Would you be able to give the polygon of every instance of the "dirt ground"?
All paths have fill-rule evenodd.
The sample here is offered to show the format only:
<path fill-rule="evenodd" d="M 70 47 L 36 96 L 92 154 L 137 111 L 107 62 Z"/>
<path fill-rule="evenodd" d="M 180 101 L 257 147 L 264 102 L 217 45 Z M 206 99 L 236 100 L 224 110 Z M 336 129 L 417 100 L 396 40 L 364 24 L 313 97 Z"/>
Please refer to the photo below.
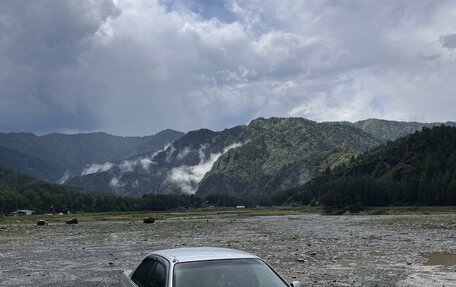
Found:
<path fill-rule="evenodd" d="M 288 281 L 299 280 L 306 286 L 456 286 L 456 262 L 444 262 L 449 266 L 427 265 L 426 254 L 438 255 L 435 262 L 439 263 L 439 254 L 456 254 L 456 215 L 348 216 L 323 216 L 315 214 L 259 217 L 224 216 L 177 218 L 157 221 L 151 225 L 140 222 L 111 222 L 81 223 L 77 225 L 53 224 L 46 226 L 37 226 L 28 224 L 0 225 L 0 286 L 118 286 L 121 270 L 133 269 L 147 253 L 159 249 L 189 246 L 211 246 L 241 249 L 258 255 L 275 267 Z"/>

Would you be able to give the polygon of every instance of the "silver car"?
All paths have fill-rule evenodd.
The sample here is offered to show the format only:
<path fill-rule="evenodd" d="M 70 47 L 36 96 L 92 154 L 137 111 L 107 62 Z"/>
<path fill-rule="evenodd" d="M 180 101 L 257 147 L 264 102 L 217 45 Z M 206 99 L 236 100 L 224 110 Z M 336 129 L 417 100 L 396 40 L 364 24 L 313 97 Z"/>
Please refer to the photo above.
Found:
<path fill-rule="evenodd" d="M 221 248 L 185 248 L 161 250 L 148 254 L 134 271 L 125 271 L 121 277 L 121 287 L 128 287 L 243 287 L 297 287 L 301 284 L 296 281 L 289 284 L 275 271 L 266 263 L 257 256 L 237 250 Z"/>

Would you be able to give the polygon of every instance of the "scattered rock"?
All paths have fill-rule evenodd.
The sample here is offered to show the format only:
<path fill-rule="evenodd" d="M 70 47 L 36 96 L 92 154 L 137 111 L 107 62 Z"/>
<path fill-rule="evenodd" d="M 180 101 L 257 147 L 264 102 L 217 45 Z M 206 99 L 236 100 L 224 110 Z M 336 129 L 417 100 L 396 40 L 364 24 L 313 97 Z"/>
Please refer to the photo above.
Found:
<path fill-rule="evenodd" d="M 44 220 L 38 220 L 36 224 L 36 225 L 41 226 L 48 225 L 48 222 Z"/>
<path fill-rule="evenodd" d="M 78 224 L 78 222 L 77 218 L 73 218 L 68 220 L 67 219 L 66 224 Z"/>
<path fill-rule="evenodd" d="M 155 222 L 155 218 L 153 217 L 146 217 L 145 219 L 144 217 L 143 223 L 148 224 L 154 223 Z"/>
<path fill-rule="evenodd" d="M 231 217 L 214 217 L 209 220 L 210 224 L 206 224 L 206 218 L 186 218 L 166 221 L 146 226 L 140 222 L 121 222 L 85 223 L 72 229 L 58 224 L 52 228 L 34 227 L 33 223 L 18 226 L 14 224 L 8 226 L 8 232 L 1 231 L 6 225 L 0 225 L 1 248 L 13 256 L 3 259 L 2 271 L 18 279 L 4 287 L 24 286 L 32 280 L 37 286 L 45 285 L 54 280 L 70 280 L 69 286 L 87 286 L 97 282 L 105 286 L 114 286 L 118 279 L 114 274 L 120 269 L 126 269 L 118 262 L 130 262 L 124 266 L 130 267 L 138 262 L 129 258 L 149 253 L 151 248 L 160 245 L 169 247 L 202 246 L 210 245 L 219 246 L 232 246 L 258 255 L 277 267 L 282 275 L 319 287 L 331 286 L 432 286 L 417 280 L 437 280 L 435 286 L 448 286 L 454 270 L 450 268 L 440 270 L 435 279 L 431 273 L 421 277 L 412 266 L 420 267 L 424 260 L 420 254 L 437 250 L 452 250 L 456 236 L 454 219 L 448 220 L 446 214 L 441 218 L 450 222 L 447 226 L 454 226 L 452 230 L 438 228 L 426 232 L 404 225 L 403 220 L 429 220 L 424 216 L 392 218 L 356 216 L 340 217 L 326 217 L 308 214 L 299 216 L 300 221 L 287 221 L 282 217 L 239 218 L 238 222 L 228 227 Z M 34 250 L 40 258 L 52 258 L 35 265 L 27 265 L 27 272 L 23 272 L 23 259 L 27 257 L 31 247 L 36 246 L 37 241 L 40 247 Z M 85 276 L 77 278 L 68 275 L 82 269 L 86 269 Z M 101 262 L 101 266 L 88 265 L 87 256 Z M 55 266 L 65 266 L 69 260 L 75 261 L 67 268 L 55 268 Z M 42 270 L 48 269 L 56 270 L 52 277 Z M 105 268 L 107 272 L 101 272 L 100 268 Z M 434 240 L 425 241 L 426 237 Z M 44 272 L 47 277 L 40 277 Z M 410 238 L 414 241 L 404 241 Z M 25 279 L 20 279 L 23 273 Z M 36 224 L 39 217 L 34 220 Z"/>

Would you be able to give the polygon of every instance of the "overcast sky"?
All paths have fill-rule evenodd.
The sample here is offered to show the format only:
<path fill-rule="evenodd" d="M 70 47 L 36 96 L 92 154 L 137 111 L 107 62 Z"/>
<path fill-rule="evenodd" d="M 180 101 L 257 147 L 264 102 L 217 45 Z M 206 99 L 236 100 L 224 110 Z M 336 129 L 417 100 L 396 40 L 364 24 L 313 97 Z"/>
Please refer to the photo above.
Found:
<path fill-rule="evenodd" d="M 256 117 L 287 116 L 305 117 L 316 121 L 341 120 L 354 121 L 373 117 L 397 120 L 440 121 L 456 121 L 456 1 L 344 0 L 325 1 L 267 0 L 180 0 L 70 0 L 1 0 L 0 5 L 0 131 L 29 131 L 34 133 L 103 131 L 120 135 L 147 135 L 169 128 L 185 131 L 203 127 L 219 129 L 247 123 Z"/>

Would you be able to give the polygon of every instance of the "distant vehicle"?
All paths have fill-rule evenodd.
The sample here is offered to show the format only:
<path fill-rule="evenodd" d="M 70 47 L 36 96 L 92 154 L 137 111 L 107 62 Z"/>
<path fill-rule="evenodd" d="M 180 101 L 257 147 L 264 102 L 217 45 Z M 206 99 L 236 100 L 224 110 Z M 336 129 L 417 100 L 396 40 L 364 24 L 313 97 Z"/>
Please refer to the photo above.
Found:
<path fill-rule="evenodd" d="M 24 210 L 17 210 L 15 213 L 19 215 L 31 215 L 35 212 L 31 210 L 26 210 L 26 209 Z"/>
<path fill-rule="evenodd" d="M 219 248 L 204 248 L 185 248 L 161 250 L 148 254 L 134 271 L 125 271 L 121 277 L 121 287 L 128 287 L 243 287 L 301 287 L 298 281 L 289 284 L 270 266 L 257 256 L 241 251 L 231 249 Z"/>

